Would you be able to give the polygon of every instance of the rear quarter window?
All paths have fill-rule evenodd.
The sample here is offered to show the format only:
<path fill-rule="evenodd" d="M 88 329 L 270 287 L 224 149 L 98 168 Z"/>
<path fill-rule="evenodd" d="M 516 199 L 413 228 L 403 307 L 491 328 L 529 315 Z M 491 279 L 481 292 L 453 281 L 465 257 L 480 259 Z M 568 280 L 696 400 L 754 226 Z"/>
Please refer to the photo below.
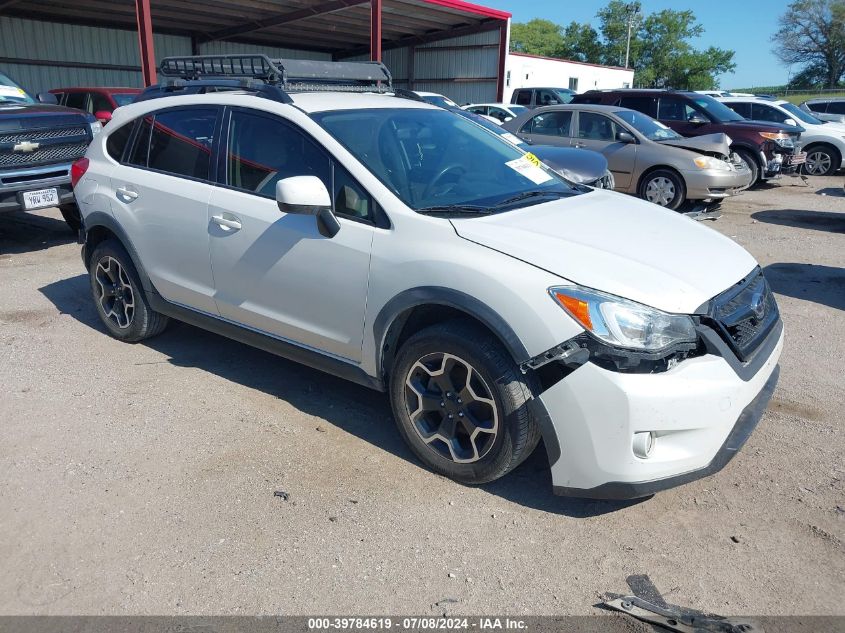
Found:
<path fill-rule="evenodd" d="M 110 157 L 119 162 L 122 160 L 127 144 L 131 136 L 135 121 L 133 121 L 121 126 L 113 131 L 109 130 L 109 135 L 106 141 L 106 151 Z"/>

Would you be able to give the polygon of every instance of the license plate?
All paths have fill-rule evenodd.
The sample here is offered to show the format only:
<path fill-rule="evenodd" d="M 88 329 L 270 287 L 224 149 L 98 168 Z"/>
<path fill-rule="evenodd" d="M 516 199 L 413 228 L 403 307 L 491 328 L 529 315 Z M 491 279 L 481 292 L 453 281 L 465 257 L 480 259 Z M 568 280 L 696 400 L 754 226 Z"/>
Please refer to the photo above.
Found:
<path fill-rule="evenodd" d="M 56 188 L 54 188 L 40 190 L 27 192 L 23 192 L 22 196 L 24 204 L 24 208 L 28 210 L 56 206 L 59 204 L 59 197 Z"/>
<path fill-rule="evenodd" d="M 806 163 L 807 154 L 803 152 L 792 154 L 789 161 L 789 165 L 797 165 Z"/>

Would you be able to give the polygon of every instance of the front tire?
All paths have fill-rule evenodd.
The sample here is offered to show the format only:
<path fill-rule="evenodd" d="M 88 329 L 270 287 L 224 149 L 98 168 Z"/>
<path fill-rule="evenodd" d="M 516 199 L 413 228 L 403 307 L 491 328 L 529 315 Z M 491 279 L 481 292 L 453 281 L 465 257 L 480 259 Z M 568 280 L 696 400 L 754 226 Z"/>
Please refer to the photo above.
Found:
<path fill-rule="evenodd" d="M 80 212 L 78 206 L 74 204 L 59 205 L 59 209 L 66 223 L 71 230 L 76 234 L 82 227 L 82 221 Z"/>
<path fill-rule="evenodd" d="M 817 145 L 809 147 L 805 150 L 807 155 L 805 164 L 801 167 L 804 174 L 816 176 L 827 176 L 834 175 L 838 170 L 841 164 L 841 158 L 835 149 L 825 145 Z"/>
<path fill-rule="evenodd" d="M 528 457 L 540 441 L 539 427 L 530 416 L 527 403 L 531 396 L 531 386 L 507 351 L 493 335 L 469 321 L 456 320 L 429 327 L 411 336 L 400 349 L 393 366 L 390 382 L 391 403 L 400 433 L 411 449 L 428 468 L 461 483 L 475 485 L 495 480 L 512 470 Z"/>
<path fill-rule="evenodd" d="M 91 290 L 98 314 L 109 332 L 113 337 L 126 342 L 137 342 L 161 333 L 169 322 L 167 317 L 152 310 L 148 303 L 137 273 L 131 259 L 121 244 L 113 240 L 107 240 L 96 247 L 90 259 L 89 277 Z"/>
<path fill-rule="evenodd" d="M 755 185 L 760 178 L 760 168 L 759 164 L 751 152 L 743 149 L 736 149 L 736 153 L 749 169 L 751 173 L 751 180 L 749 186 L 749 188 Z"/>
<path fill-rule="evenodd" d="M 676 172 L 666 169 L 658 169 L 647 174 L 642 180 L 639 187 L 639 196 L 648 201 L 671 210 L 676 210 L 685 202 L 686 192 L 684 181 Z"/>

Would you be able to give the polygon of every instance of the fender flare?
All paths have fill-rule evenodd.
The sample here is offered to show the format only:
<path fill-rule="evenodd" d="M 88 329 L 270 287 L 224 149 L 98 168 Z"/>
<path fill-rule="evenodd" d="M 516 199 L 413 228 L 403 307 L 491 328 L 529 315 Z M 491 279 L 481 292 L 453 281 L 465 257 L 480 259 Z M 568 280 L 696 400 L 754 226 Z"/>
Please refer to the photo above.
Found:
<path fill-rule="evenodd" d="M 143 265 L 137 251 L 125 231 L 115 219 L 110 214 L 100 211 L 94 211 L 84 217 L 85 239 L 83 250 L 83 259 L 87 269 L 90 255 L 88 241 L 88 235 L 94 228 L 102 227 L 114 234 L 128 253 L 137 272 L 145 292 L 157 294 Z"/>
<path fill-rule="evenodd" d="M 434 286 L 428 286 L 409 289 L 402 292 L 385 304 L 376 317 L 373 326 L 374 343 L 376 344 L 376 369 L 379 378 L 386 387 L 389 381 L 384 380 L 386 372 L 385 344 L 393 326 L 404 312 L 412 308 L 424 305 L 437 305 L 450 307 L 461 311 L 478 320 L 494 333 L 504 345 L 516 363 L 521 364 L 529 360 L 531 356 L 524 344 L 504 318 L 482 301 L 465 293 L 450 288 Z M 539 425 L 550 465 L 554 464 L 560 457 L 561 450 L 557 432 L 545 406 L 539 398 L 540 393 L 533 393 L 528 405 L 535 422 Z M 398 324 L 401 332 L 404 322 Z"/>

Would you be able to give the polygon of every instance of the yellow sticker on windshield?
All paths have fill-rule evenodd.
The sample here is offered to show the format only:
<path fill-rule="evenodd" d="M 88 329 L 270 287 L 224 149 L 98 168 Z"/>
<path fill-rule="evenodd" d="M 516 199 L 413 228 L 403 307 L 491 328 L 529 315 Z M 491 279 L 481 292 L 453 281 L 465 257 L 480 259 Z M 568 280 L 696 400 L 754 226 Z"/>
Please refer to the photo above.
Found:
<path fill-rule="evenodd" d="M 541 166 L 541 162 L 536 156 L 529 152 L 530 153 L 526 153 L 524 157 L 537 167 Z"/>

